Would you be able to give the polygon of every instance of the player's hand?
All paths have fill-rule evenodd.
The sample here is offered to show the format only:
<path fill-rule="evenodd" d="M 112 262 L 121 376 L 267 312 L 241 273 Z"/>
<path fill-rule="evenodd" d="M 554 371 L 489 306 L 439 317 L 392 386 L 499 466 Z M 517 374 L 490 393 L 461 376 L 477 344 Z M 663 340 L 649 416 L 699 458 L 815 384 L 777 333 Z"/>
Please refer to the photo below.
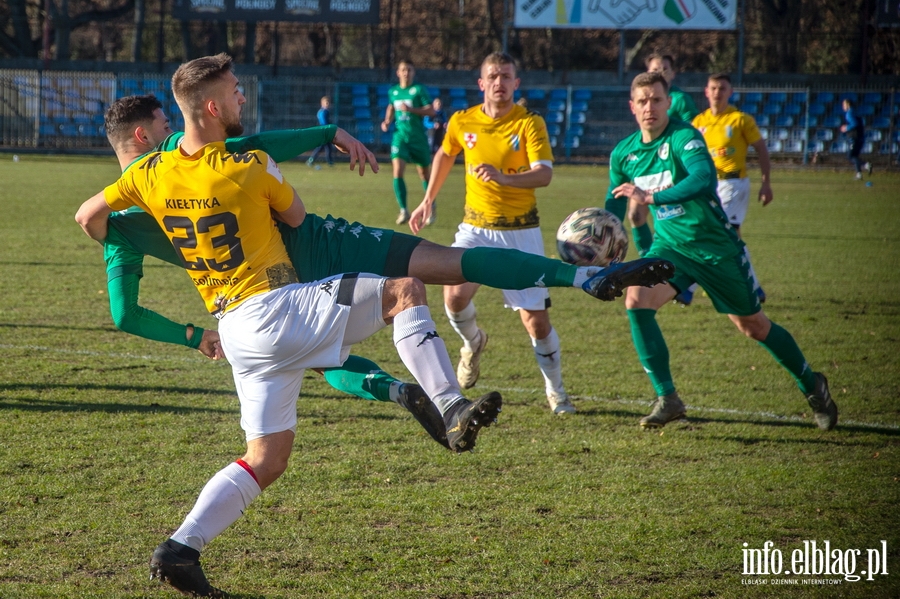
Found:
<path fill-rule="evenodd" d="M 414 234 L 418 234 L 426 225 L 432 213 L 432 207 L 433 201 L 423 200 L 419 206 L 412 212 L 409 218 L 408 224 L 411 230 Z"/>
<path fill-rule="evenodd" d="M 473 173 L 479 180 L 486 182 L 494 182 L 498 184 L 503 185 L 505 181 L 505 176 L 495 167 L 489 164 L 480 164 L 474 168 Z"/>
<path fill-rule="evenodd" d="M 225 357 L 222 349 L 218 332 L 214 330 L 204 330 L 200 344 L 197 349 L 205 356 L 213 360 L 218 360 Z"/>
<path fill-rule="evenodd" d="M 841 125 L 840 127 L 840 131 L 842 132 L 846 132 L 847 130 L 847 125 Z"/>
<path fill-rule="evenodd" d="M 390 127 L 390 123 L 387 121 L 382 121 L 381 125 L 381 129 L 384 133 L 388 132 Z"/>
<path fill-rule="evenodd" d="M 640 188 L 630 183 L 626 183 L 621 185 L 620 185 L 613 190 L 614 197 L 618 198 L 625 197 L 641 205 L 648 205 L 652 203 L 652 197 Z"/>
<path fill-rule="evenodd" d="M 377 173 L 379 169 L 375 156 L 365 145 L 341 128 L 338 128 L 332 142 L 339 151 L 349 155 L 350 159 L 350 169 L 354 170 L 358 162 L 359 165 L 359 175 L 363 177 L 368 162 L 373 173 Z"/>
<path fill-rule="evenodd" d="M 773 199 L 773 193 L 770 184 L 767 182 L 763 182 L 759 190 L 758 199 L 762 204 L 764 206 L 768 205 Z"/>

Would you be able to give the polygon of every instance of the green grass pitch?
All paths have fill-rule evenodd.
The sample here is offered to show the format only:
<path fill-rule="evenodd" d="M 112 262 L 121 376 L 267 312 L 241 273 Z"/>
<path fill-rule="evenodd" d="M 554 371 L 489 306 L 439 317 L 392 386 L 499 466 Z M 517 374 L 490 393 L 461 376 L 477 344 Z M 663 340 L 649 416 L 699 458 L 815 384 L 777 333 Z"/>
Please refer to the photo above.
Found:
<path fill-rule="evenodd" d="M 506 398 L 498 426 L 484 430 L 475 453 L 456 456 L 438 447 L 400 407 L 340 396 L 313 373 L 305 379 L 294 455 L 286 475 L 258 498 L 242 519 L 207 547 L 203 563 L 212 583 L 242 598 L 384 598 L 833 597 L 894 598 L 900 596 L 900 329 L 900 175 L 875 173 L 871 188 L 853 180 L 846 170 L 775 170 L 771 206 L 753 204 L 743 232 L 768 297 L 765 312 L 794 335 L 813 367 L 827 374 L 842 418 L 836 431 L 825 433 L 813 426 L 804 398 L 762 347 L 744 337 L 700 294 L 690 308 L 665 306 L 658 317 L 669 344 L 675 380 L 688 407 L 688 419 L 654 433 L 640 431 L 637 420 L 648 411 L 653 392 L 633 349 L 623 302 L 599 303 L 578 290 L 553 290 L 552 320 L 562 339 L 564 378 L 580 412 L 570 418 L 550 414 L 530 345 L 517 316 L 503 309 L 499 291 L 483 288 L 476 298 L 480 324 L 492 334 L 476 393 L 500 389 Z M 108 313 L 101 249 L 84 236 L 72 218 L 79 204 L 118 176 L 113 159 L 0 155 L 0 358 L 0 598 L 176 598 L 176 593 L 147 581 L 151 550 L 178 526 L 210 475 L 242 454 L 244 443 L 230 369 L 184 348 L 154 343 L 116 331 Z M 389 167 L 361 179 L 342 165 L 317 171 L 295 162 L 283 168 L 311 211 L 391 228 L 396 214 Z M 554 253 L 554 227 L 574 208 L 602 204 L 608 181 L 606 168 L 560 166 L 539 199 L 548 253 Z M 142 285 L 143 304 L 180 321 L 215 326 L 186 276 L 179 269 L 149 260 Z M 834 570 L 879 568 L 875 576 L 784 575 L 811 540 L 841 551 Z M 462 214 L 462 167 L 456 166 L 440 198 L 438 221 L 424 236 L 449 244 Z M 385 330 L 357 349 L 403 379 L 408 377 Z M 746 574 L 744 549 L 761 549 L 771 540 L 768 563 L 781 556 L 781 575 Z M 446 322 L 439 288 L 429 289 L 431 308 L 454 363 L 460 343 Z M 407 177 L 413 207 L 420 197 L 412 168 Z"/>

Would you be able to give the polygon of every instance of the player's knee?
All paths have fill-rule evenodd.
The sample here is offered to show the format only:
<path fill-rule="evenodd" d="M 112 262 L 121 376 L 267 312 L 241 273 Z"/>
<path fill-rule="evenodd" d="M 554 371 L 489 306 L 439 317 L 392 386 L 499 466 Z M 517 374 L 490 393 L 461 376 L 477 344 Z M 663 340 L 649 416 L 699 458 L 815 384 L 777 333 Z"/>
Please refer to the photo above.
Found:
<path fill-rule="evenodd" d="M 628 210 L 627 216 L 632 226 L 635 227 L 643 226 L 647 221 L 647 213 L 642 206 L 631 205 Z"/>
<path fill-rule="evenodd" d="M 398 312 L 411 307 L 427 304 L 427 298 L 425 285 L 419 279 L 412 277 L 401 277 L 389 279 L 385 284 L 385 303 L 394 305 L 391 312 Z"/>

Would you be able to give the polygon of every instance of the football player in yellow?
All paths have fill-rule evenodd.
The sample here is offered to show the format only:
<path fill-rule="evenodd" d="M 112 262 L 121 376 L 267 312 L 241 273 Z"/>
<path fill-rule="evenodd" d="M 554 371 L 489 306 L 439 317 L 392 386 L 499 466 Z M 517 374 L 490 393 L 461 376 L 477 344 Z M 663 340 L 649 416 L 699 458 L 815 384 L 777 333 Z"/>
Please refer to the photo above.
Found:
<path fill-rule="evenodd" d="M 423 201 L 412 213 L 409 223 L 413 232 L 418 233 L 432 214 L 434 203 L 459 153 L 464 152 L 466 175 L 465 215 L 455 238 L 454 247 L 467 248 L 479 247 L 512 248 L 543 257 L 544 253 L 534 189 L 549 185 L 552 178 L 553 157 L 545 123 L 542 117 L 513 102 L 514 94 L 519 85 L 515 63 L 508 54 L 497 52 L 486 57 L 481 66 L 479 86 L 484 95 L 484 103 L 456 113 L 451 117 L 443 143 L 433 159 L 430 179 Z M 536 358 L 544 379 L 547 398 L 553 413 L 560 414 L 575 412 L 562 381 L 559 338 L 549 319 L 549 295 L 542 276 L 532 288 L 504 291 L 505 304 L 518 312 L 531 340 Z M 444 286 L 445 308 L 452 326 L 464 341 L 456 374 L 463 389 L 474 386 L 480 374 L 480 360 L 489 336 L 476 324 L 476 310 L 472 300 L 479 287 L 476 283 Z M 652 273 L 662 274 L 665 269 L 661 263 L 636 261 L 621 265 L 629 272 L 624 285 L 651 285 L 660 280 L 647 278 Z M 580 270 L 575 285 L 588 285 L 593 275 Z"/>
<path fill-rule="evenodd" d="M 223 142 L 242 133 L 240 115 L 245 100 L 226 54 L 196 59 L 179 67 L 172 79 L 173 93 L 185 117 L 184 142 L 174 151 L 149 153 L 125 172 L 120 180 L 83 204 L 75 218 L 93 239 L 105 239 L 109 212 L 137 205 L 155 218 L 167 235 L 209 309 L 219 320 L 220 347 L 231 364 L 241 407 L 241 425 L 248 441 L 246 454 L 211 477 L 181 526 L 153 552 L 150 562 L 151 577 L 162 579 L 186 595 L 221 597 L 223 593 L 209 584 L 200 566 L 200 551 L 239 518 L 254 499 L 286 470 L 297 422 L 296 403 L 305 369 L 338 366 L 348 357 L 350 346 L 392 323 L 398 354 L 445 418 L 449 448 L 459 451 L 472 449 L 480 429 L 493 423 L 503 399 L 494 391 L 471 403 L 462 396 L 442 340 L 429 313 L 423 283 L 411 277 L 391 278 L 352 273 L 300 285 L 271 213 L 290 226 L 299 226 L 306 216 L 303 203 L 266 152 L 228 153 Z"/>
<path fill-rule="evenodd" d="M 770 159 L 766 144 L 752 116 L 727 103 L 733 92 L 729 74 L 717 73 L 709 76 L 705 92 L 710 108 L 695 117 L 692 123 L 703 135 L 716 168 L 717 181 L 717 192 L 724 210 L 730 222 L 740 237 L 740 228 L 746 216 L 750 199 L 750 182 L 747 172 L 747 156 L 749 147 L 753 147 L 757 155 L 762 178 L 757 200 L 765 207 L 774 199 L 770 181 Z M 751 264 L 750 270 L 754 283 L 754 288 L 761 301 L 765 301 L 765 296 Z M 744 251 L 749 263 L 749 252 L 745 245 Z"/>

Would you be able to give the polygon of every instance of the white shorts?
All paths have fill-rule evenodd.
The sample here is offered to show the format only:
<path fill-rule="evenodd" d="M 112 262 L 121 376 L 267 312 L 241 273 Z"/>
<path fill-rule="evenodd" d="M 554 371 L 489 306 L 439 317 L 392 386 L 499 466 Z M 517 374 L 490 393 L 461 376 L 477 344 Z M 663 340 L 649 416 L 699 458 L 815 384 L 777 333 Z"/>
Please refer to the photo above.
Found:
<path fill-rule="evenodd" d="M 342 275 L 311 283 L 290 285 L 251 297 L 221 318 L 218 329 L 223 350 L 231 366 L 241 406 L 241 425 L 248 441 L 274 433 L 296 429 L 296 405 L 305 368 L 323 368 L 340 366 L 349 354 L 350 346 L 370 336 L 386 326 L 382 316 L 382 295 L 385 278 L 367 274 L 355 275 Z"/>
<path fill-rule="evenodd" d="M 515 249 L 536 255 L 545 256 L 542 236 L 539 227 L 526 229 L 506 230 L 485 229 L 462 223 L 458 228 L 452 247 L 468 248 L 479 247 L 489 247 Z M 522 290 L 502 290 L 506 307 L 515 310 L 525 309 L 531 311 L 546 310 L 549 306 L 549 291 L 545 288 L 536 287 Z"/>
<path fill-rule="evenodd" d="M 717 191 L 723 208 L 728 218 L 729 222 L 733 225 L 740 226 L 743 222 L 748 211 L 750 194 L 750 182 L 749 178 L 742 178 L 738 179 L 724 179 L 718 180 Z"/>

